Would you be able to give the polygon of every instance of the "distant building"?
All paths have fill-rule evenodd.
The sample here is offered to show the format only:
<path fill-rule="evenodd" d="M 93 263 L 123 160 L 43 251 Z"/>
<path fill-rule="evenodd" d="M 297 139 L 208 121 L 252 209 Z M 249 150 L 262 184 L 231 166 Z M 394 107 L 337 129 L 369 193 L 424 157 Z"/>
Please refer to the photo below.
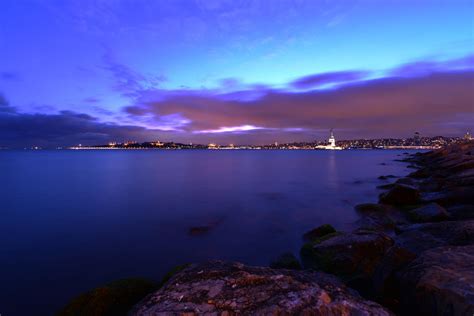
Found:
<path fill-rule="evenodd" d="M 472 137 L 470 133 L 468 132 L 470 131 L 467 131 L 463 138 L 466 140 L 472 140 Z"/>
<path fill-rule="evenodd" d="M 318 149 L 336 150 L 341 150 L 344 148 L 336 146 L 336 140 L 333 131 L 333 129 L 331 129 L 330 132 L 330 136 L 328 140 L 328 145 L 318 146 L 315 147 Z"/>
<path fill-rule="evenodd" d="M 415 132 L 414 137 L 414 145 L 419 146 L 421 142 L 420 132 L 419 134 L 419 132 Z"/>

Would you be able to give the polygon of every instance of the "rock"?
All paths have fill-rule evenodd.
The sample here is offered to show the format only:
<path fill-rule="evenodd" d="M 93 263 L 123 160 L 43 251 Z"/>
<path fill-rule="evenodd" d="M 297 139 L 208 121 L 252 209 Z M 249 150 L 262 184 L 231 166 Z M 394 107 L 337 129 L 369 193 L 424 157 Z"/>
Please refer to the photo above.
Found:
<path fill-rule="evenodd" d="M 188 229 L 188 235 L 193 236 L 199 236 L 207 234 L 211 229 L 211 227 L 209 226 L 193 226 Z"/>
<path fill-rule="evenodd" d="M 331 233 L 335 233 L 336 231 L 333 226 L 332 226 L 328 224 L 324 224 L 312 230 L 307 232 L 303 235 L 303 239 L 306 241 L 313 241 Z"/>
<path fill-rule="evenodd" d="M 446 210 L 446 209 L 436 203 L 431 203 L 424 206 L 413 210 L 409 212 L 410 217 L 417 222 L 434 222 L 446 220 L 450 218 L 450 214 Z"/>
<path fill-rule="evenodd" d="M 459 187 L 452 187 L 448 189 L 443 191 L 426 193 L 422 195 L 422 200 L 429 202 L 435 202 L 443 206 L 449 206 L 459 204 L 474 204 L 474 186 L 463 186 Z"/>
<path fill-rule="evenodd" d="M 448 207 L 448 212 L 451 214 L 452 218 L 457 220 L 474 219 L 474 205 L 456 205 L 449 208 Z"/>
<path fill-rule="evenodd" d="M 428 178 L 431 174 L 431 172 L 425 168 L 421 169 L 419 169 L 409 174 L 408 177 L 415 178 L 415 179 L 419 179 Z"/>
<path fill-rule="evenodd" d="M 276 269 L 284 269 L 301 270 L 301 265 L 297 258 L 291 253 L 285 253 L 278 257 L 277 259 L 270 263 L 270 267 Z"/>
<path fill-rule="evenodd" d="M 387 252 L 374 272 L 372 280 L 376 298 L 386 306 L 391 307 L 393 311 L 398 309 L 399 295 L 399 289 L 396 277 L 396 273 L 406 266 L 416 258 L 415 254 L 407 250 L 396 245 L 393 245 Z"/>
<path fill-rule="evenodd" d="M 453 246 L 470 245 L 474 244 L 474 220 L 469 220 L 465 221 L 450 221 L 435 223 L 415 224 L 400 228 L 400 232 L 395 238 L 396 244 L 403 248 L 416 254 L 432 248 L 451 245 Z"/>
<path fill-rule="evenodd" d="M 363 213 L 372 212 L 385 212 L 388 208 L 389 206 L 381 204 L 373 203 L 362 203 L 364 204 L 359 204 L 355 206 L 355 209 L 359 212 Z"/>
<path fill-rule="evenodd" d="M 390 183 L 388 184 L 379 185 L 378 184 L 377 189 L 381 189 L 385 190 L 392 189 L 395 185 L 394 183 Z"/>
<path fill-rule="evenodd" d="M 382 180 L 386 180 L 392 178 L 397 178 L 397 176 L 393 175 L 386 175 L 384 176 L 379 176 L 378 179 Z"/>
<path fill-rule="evenodd" d="M 381 194 L 379 198 L 380 202 L 384 204 L 399 205 L 410 205 L 417 204 L 420 199 L 420 194 L 419 190 L 412 186 L 405 185 L 401 184 L 397 184 L 387 192 Z"/>
<path fill-rule="evenodd" d="M 57 315 L 62 316 L 76 316 L 80 315 L 101 316 L 105 316 L 126 315 L 131 308 L 148 294 L 158 288 L 154 282 L 143 279 L 125 279 L 116 281 L 83 294 L 74 299 L 63 308 Z"/>
<path fill-rule="evenodd" d="M 194 264 L 175 275 L 164 287 L 148 296 L 131 311 L 130 315 L 140 316 L 163 315 L 294 315 L 391 315 L 391 312 L 376 303 L 363 299 L 354 291 L 348 288 L 335 278 L 323 273 L 305 271 L 277 270 L 265 267 L 252 267 L 237 263 L 229 263 L 217 261 L 198 264 Z"/>
<path fill-rule="evenodd" d="M 382 259 L 385 253 L 393 244 L 393 240 L 384 233 L 371 231 L 358 231 L 353 233 L 347 233 L 336 236 L 311 247 L 305 245 L 301 250 L 301 254 L 304 266 L 311 269 L 320 270 L 339 276 L 349 284 L 357 289 L 366 293 L 371 291 L 370 284 L 366 284 Z"/>
<path fill-rule="evenodd" d="M 412 179 L 407 177 L 402 178 L 398 179 L 395 183 L 399 184 L 403 184 L 412 186 L 416 184 L 415 180 Z"/>
<path fill-rule="evenodd" d="M 370 230 L 386 232 L 390 232 L 395 231 L 398 225 L 405 225 L 410 223 L 405 213 L 394 206 L 381 204 L 376 204 L 369 203 L 365 204 L 360 204 L 355 207 L 357 211 L 361 214 L 361 218 L 356 222 L 357 226 L 365 230 Z"/>
<path fill-rule="evenodd" d="M 398 274 L 400 285 L 401 301 L 404 313 L 412 315 L 474 315 L 474 246 L 445 247 L 436 248 L 423 252 L 421 255 Z"/>

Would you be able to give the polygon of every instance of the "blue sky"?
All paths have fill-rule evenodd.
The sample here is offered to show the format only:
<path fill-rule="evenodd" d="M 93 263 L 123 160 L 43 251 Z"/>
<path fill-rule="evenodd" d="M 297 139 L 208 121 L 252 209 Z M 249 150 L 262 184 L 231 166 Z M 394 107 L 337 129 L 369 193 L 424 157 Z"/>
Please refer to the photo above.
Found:
<path fill-rule="evenodd" d="M 224 93 L 243 92 L 237 98 L 250 94 L 253 100 L 276 90 L 290 92 L 289 83 L 307 76 L 344 71 L 363 71 L 369 73 L 364 80 L 388 78 L 392 72 L 407 63 L 449 64 L 450 60 L 468 58 L 474 53 L 474 1 L 450 0 L 391 0 L 387 1 L 287 0 L 266 1 L 262 0 L 172 0 L 168 1 L 116 0 L 2 0 L 0 16 L 0 92 L 17 114 L 55 115 L 63 111 L 87 114 L 101 122 L 144 127 L 153 131 L 152 136 L 161 137 L 159 132 L 175 125 L 176 137 L 184 139 L 188 130 L 179 128 L 199 118 L 183 116 L 185 111 L 151 111 L 146 117 L 133 115 L 127 109 L 161 101 L 177 94 L 206 95 L 221 100 Z M 459 68 L 472 71 L 469 61 Z M 269 129 L 277 129 L 282 126 L 264 126 Z M 218 124 L 209 130 L 226 127 Z M 442 71 L 452 71 L 447 65 Z M 314 126 L 316 130 L 327 126 Z M 209 139 L 200 134 L 204 142 Z M 437 72 L 439 67 L 428 71 Z"/>

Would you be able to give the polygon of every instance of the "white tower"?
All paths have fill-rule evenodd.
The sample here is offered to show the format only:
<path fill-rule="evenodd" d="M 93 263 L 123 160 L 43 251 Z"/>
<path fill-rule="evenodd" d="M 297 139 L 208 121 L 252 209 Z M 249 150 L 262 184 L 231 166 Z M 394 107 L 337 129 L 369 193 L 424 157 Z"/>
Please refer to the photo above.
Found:
<path fill-rule="evenodd" d="M 330 137 L 328 141 L 329 141 L 329 146 L 334 148 L 335 146 L 336 148 L 336 141 L 333 133 L 333 129 L 331 129 L 330 132 Z"/>

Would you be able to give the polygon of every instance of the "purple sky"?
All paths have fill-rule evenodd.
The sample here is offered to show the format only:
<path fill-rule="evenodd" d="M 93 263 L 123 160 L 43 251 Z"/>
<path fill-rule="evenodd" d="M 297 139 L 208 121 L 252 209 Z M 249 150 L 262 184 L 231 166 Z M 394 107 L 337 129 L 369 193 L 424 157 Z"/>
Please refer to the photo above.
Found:
<path fill-rule="evenodd" d="M 136 140 L 140 141 L 157 140 L 202 143 L 265 143 L 325 139 L 330 128 L 335 128 L 337 138 L 407 137 L 418 131 L 423 135 L 459 136 L 474 127 L 474 3 L 470 0 L 362 0 L 358 1 L 328 0 L 181 0 L 159 1 L 131 0 L 5 0 L 0 11 L 0 147 L 53 146 L 106 143 L 112 141 Z"/>

